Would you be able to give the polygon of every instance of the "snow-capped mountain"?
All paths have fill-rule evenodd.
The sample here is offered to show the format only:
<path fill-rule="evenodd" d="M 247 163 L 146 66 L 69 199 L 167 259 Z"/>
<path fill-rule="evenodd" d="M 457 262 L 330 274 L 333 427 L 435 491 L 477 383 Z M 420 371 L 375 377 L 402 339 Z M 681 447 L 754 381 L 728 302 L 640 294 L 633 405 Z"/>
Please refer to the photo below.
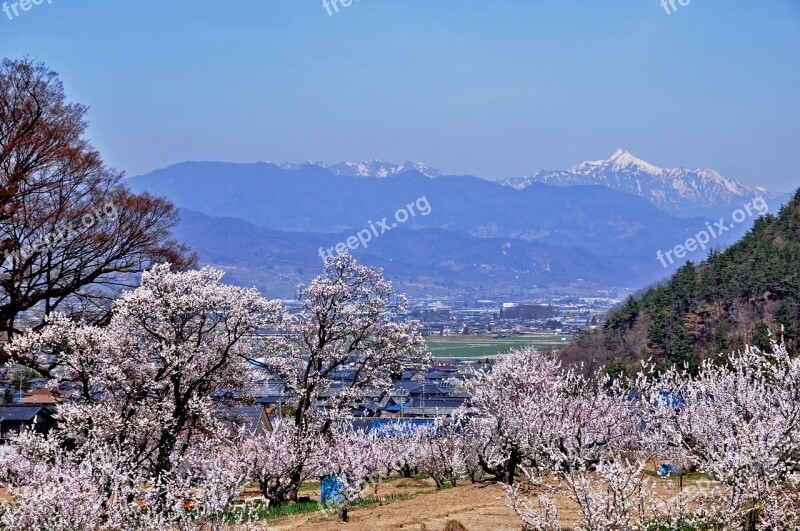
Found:
<path fill-rule="evenodd" d="M 401 164 L 396 164 L 373 159 L 373 160 L 355 163 L 353 162 L 343 162 L 332 164 L 328 164 L 318 161 L 312 161 L 301 163 L 286 163 L 278 164 L 278 166 L 284 169 L 299 169 L 308 165 L 315 165 L 327 169 L 336 175 L 344 176 L 384 178 L 411 170 L 415 170 L 424 175 L 432 178 L 441 177 L 441 172 L 437 169 L 422 163 L 409 161 Z"/>
<path fill-rule="evenodd" d="M 771 197 L 765 189 L 751 186 L 729 179 L 710 169 L 661 168 L 637 158 L 623 149 L 618 149 L 608 159 L 582 162 L 567 170 L 549 171 L 539 171 L 528 177 L 507 179 L 503 184 L 522 190 L 536 182 L 559 186 L 588 185 L 601 185 L 641 196 L 665 211 L 678 215 L 693 215 L 739 207 L 757 196 Z"/>

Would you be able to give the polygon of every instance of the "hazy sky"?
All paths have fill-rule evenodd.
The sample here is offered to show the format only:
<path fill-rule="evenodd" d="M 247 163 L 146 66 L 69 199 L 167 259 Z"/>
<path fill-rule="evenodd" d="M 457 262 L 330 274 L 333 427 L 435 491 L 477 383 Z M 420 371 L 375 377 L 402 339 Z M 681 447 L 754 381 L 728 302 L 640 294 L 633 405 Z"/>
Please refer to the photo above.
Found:
<path fill-rule="evenodd" d="M 538 169 L 566 168 L 579 160 L 605 158 L 619 146 L 658 166 L 709 166 L 732 178 L 784 192 L 800 184 L 800 7 L 798 0 L 692 0 L 669 16 L 657 0 L 358 0 L 330 16 L 320 0 L 46 0 L 11 19 L 0 11 L 0 56 L 34 56 L 61 73 L 69 98 L 91 106 L 91 138 L 110 164 L 133 175 L 185 160 L 274 161 L 385 159 L 424 161 L 449 173 L 469 173 L 488 178 L 520 176 Z"/>

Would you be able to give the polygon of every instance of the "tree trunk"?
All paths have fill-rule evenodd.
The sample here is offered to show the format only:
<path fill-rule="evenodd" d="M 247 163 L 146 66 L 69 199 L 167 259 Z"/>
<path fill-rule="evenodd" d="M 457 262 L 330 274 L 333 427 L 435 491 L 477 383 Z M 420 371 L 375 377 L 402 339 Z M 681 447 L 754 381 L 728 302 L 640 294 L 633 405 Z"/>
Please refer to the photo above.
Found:
<path fill-rule="evenodd" d="M 515 474 L 515 472 L 520 460 L 519 452 L 514 448 L 510 453 L 508 462 L 506 466 L 504 482 L 509 485 L 513 485 Z"/>
<path fill-rule="evenodd" d="M 288 500 L 295 502 L 298 500 L 298 496 L 299 490 L 301 486 L 302 480 L 302 470 L 297 470 L 292 473 L 290 480 L 291 489 L 288 496 Z"/>

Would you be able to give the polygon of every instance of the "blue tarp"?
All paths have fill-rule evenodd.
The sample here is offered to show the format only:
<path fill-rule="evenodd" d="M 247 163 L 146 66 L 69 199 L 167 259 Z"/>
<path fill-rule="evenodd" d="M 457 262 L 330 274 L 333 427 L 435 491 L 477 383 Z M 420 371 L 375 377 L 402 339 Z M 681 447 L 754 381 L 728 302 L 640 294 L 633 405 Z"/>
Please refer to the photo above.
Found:
<path fill-rule="evenodd" d="M 375 419 L 367 429 L 366 432 L 376 432 L 378 436 L 409 435 L 415 433 L 420 430 L 432 430 L 435 426 L 435 419 L 402 419 L 392 418 L 390 419 Z"/>
<path fill-rule="evenodd" d="M 391 405 L 384 408 L 385 411 L 394 412 L 398 412 L 403 408 L 408 408 L 412 406 L 412 402 L 404 402 L 402 405 L 396 404 Z"/>
<path fill-rule="evenodd" d="M 661 476 L 665 476 L 678 473 L 678 469 L 670 463 L 666 462 L 660 464 L 660 469 L 659 473 Z"/>
<path fill-rule="evenodd" d="M 685 403 L 683 398 L 680 394 L 674 393 L 667 391 L 660 391 L 658 399 L 654 401 L 654 405 L 661 405 L 669 407 L 675 409 L 679 409 L 683 407 Z"/>
<path fill-rule="evenodd" d="M 321 478 L 321 488 L 320 501 L 325 504 L 332 503 L 339 503 L 342 499 L 342 495 L 343 485 L 337 475 L 328 475 Z"/>

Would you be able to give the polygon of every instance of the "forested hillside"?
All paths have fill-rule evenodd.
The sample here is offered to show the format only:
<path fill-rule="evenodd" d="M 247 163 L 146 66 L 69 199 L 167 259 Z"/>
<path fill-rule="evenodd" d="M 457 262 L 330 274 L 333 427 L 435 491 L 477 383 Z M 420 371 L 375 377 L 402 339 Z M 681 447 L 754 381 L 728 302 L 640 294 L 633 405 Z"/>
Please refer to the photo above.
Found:
<path fill-rule="evenodd" d="M 770 331 L 774 337 L 783 337 L 790 352 L 797 353 L 800 345 L 800 190 L 776 215 L 767 215 L 757 220 L 753 228 L 738 242 L 723 252 L 713 252 L 700 264 L 687 263 L 663 284 L 630 299 L 607 319 L 602 330 L 588 334 L 564 353 L 566 361 L 584 360 L 591 365 L 605 364 L 609 371 L 618 372 L 633 369 L 641 359 L 651 358 L 662 365 L 687 363 L 696 367 L 699 361 L 710 354 L 742 348 L 746 344 L 768 347 Z"/>

